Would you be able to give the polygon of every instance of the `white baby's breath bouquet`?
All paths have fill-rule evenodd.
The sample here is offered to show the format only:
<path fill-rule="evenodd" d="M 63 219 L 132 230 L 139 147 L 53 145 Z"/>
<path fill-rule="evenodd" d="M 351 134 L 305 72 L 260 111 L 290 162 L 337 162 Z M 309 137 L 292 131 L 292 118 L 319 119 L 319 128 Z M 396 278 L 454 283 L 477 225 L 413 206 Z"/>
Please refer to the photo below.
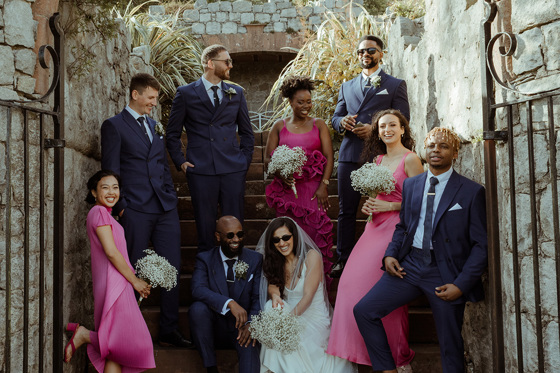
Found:
<path fill-rule="evenodd" d="M 258 315 L 252 317 L 250 328 L 252 338 L 257 339 L 260 343 L 268 348 L 276 350 L 282 353 L 288 354 L 295 351 L 299 348 L 301 332 L 303 328 L 298 316 L 295 315 L 289 310 L 279 307 L 269 309 L 265 311 L 260 311 Z"/>
<path fill-rule="evenodd" d="M 307 157 L 304 150 L 300 147 L 291 148 L 286 145 L 282 145 L 277 147 L 273 154 L 272 153 L 271 161 L 268 166 L 267 176 L 279 172 L 282 177 L 287 178 L 293 176 L 295 173 L 302 174 L 303 167 L 307 161 Z M 298 197 L 294 180 L 292 188 L 296 198 Z"/>
<path fill-rule="evenodd" d="M 395 190 L 396 179 L 393 176 L 391 170 L 386 167 L 374 164 L 375 163 L 366 163 L 358 169 L 351 172 L 350 178 L 353 189 L 363 195 L 375 198 L 378 194 L 383 193 L 388 194 Z M 370 215 L 366 221 L 370 222 L 372 217 Z"/>
<path fill-rule="evenodd" d="M 137 277 L 149 283 L 153 288 L 158 287 L 162 287 L 169 291 L 177 285 L 177 269 L 170 264 L 164 257 L 157 255 L 153 250 L 147 249 L 144 251 L 147 255 L 137 261 L 135 265 L 137 273 Z M 138 303 L 139 306 L 143 298 L 141 296 Z"/>

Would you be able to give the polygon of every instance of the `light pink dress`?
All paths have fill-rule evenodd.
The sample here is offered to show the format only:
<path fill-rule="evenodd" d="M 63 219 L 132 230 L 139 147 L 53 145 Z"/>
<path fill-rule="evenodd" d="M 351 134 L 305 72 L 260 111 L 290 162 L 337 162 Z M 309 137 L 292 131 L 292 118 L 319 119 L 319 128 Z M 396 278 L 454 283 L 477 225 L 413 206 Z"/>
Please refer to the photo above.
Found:
<path fill-rule="evenodd" d="M 333 224 L 325 211 L 319 209 L 317 199 L 311 199 L 320 185 L 323 175 L 327 160 L 322 151 L 320 132 L 316 125 L 314 120 L 312 130 L 305 133 L 298 134 L 290 132 L 286 127 L 285 123 L 279 134 L 279 146 L 286 145 L 291 148 L 300 147 L 306 152 L 307 161 L 303 168 L 302 175 L 294 174 L 298 196 L 296 199 L 291 188 L 287 186 L 277 177 L 267 186 L 265 192 L 268 205 L 276 210 L 277 217 L 287 216 L 293 219 L 313 240 L 323 255 L 324 273 L 329 273 L 333 263 L 329 260 L 333 255 L 331 250 L 333 243 Z M 331 279 L 327 277 L 327 289 L 329 286 Z"/>
<path fill-rule="evenodd" d="M 370 360 L 365 343 L 360 333 L 353 315 L 353 308 L 377 282 L 384 272 L 381 268 L 384 255 L 388 245 L 391 240 L 396 225 L 399 221 L 399 211 L 389 211 L 372 214 L 372 221 L 367 224 L 363 233 L 351 253 L 339 282 L 336 301 L 334 309 L 333 320 L 327 353 L 364 365 L 371 365 Z M 386 332 L 391 351 L 397 367 L 409 364 L 414 356 L 414 352 L 409 348 L 408 341 L 409 324 L 408 319 L 408 305 L 397 309 L 382 319 Z M 397 182 L 393 193 L 377 195 L 377 199 L 393 202 L 402 202 L 402 185 L 407 176 L 404 170 L 404 161 L 409 152 L 402 159 L 393 175 Z M 382 155 L 377 158 L 377 165 L 382 161 Z"/>
<path fill-rule="evenodd" d="M 92 363 L 98 372 L 103 372 L 106 359 L 113 361 L 121 365 L 123 373 L 139 372 L 155 367 L 152 341 L 149 331 L 138 306 L 132 286 L 113 265 L 108 259 L 96 233 L 97 227 L 109 225 L 112 229 L 116 246 L 130 268 L 133 269 L 129 261 L 123 227 L 110 215 L 111 209 L 103 206 L 96 205 L 89 211 L 87 219 L 87 230 L 91 247 L 91 260 L 94 302 L 94 311 L 95 331 L 89 332 L 92 343 L 87 346 L 88 355 Z"/>

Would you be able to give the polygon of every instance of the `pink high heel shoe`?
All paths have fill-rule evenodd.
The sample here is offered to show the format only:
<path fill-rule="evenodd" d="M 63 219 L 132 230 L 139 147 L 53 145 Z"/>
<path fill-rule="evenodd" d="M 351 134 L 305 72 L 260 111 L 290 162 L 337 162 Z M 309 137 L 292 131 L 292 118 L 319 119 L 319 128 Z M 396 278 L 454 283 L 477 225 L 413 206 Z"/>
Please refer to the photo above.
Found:
<path fill-rule="evenodd" d="M 64 349 L 64 355 L 63 360 L 66 364 L 70 361 L 76 350 L 76 348 L 74 344 L 74 337 L 75 337 L 80 325 L 78 324 L 80 323 L 68 323 L 66 327 L 67 332 L 68 331 L 73 332 L 72 336 L 67 344 Z M 69 345 L 72 349 L 72 354 L 68 360 L 66 360 L 67 352 Z"/>

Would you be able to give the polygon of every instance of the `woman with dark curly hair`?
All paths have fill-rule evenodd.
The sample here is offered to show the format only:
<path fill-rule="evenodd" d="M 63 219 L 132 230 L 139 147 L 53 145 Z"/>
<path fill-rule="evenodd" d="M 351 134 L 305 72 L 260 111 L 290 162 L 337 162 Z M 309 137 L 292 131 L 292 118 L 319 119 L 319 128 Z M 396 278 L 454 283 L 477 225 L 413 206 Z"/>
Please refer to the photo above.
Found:
<path fill-rule="evenodd" d="M 373 161 L 390 169 L 397 182 L 394 191 L 389 194 L 379 194 L 376 198 L 370 197 L 363 205 L 362 212 L 373 217 L 371 222 L 367 223 L 364 232 L 352 251 L 339 282 L 331 335 L 327 353 L 361 364 L 371 365 L 365 343 L 358 329 L 353 313 L 353 308 L 381 277 L 383 273 L 381 269 L 383 256 L 391 239 L 396 225 L 399 221 L 399 214 L 402 198 L 402 187 L 405 179 L 419 174 L 424 171 L 419 157 L 412 151 L 415 144 L 410 132 L 408 121 L 398 110 L 390 109 L 377 112 L 373 119 L 371 136 L 365 141 L 362 157 L 365 162 Z M 410 363 L 415 354 L 408 346 L 408 308 L 404 305 L 384 318 L 383 322 L 394 359 L 399 372 L 411 372 Z"/>
<path fill-rule="evenodd" d="M 329 337 L 331 320 L 331 310 L 326 290 L 322 256 L 316 244 L 290 217 L 278 217 L 271 222 L 261 237 L 257 246 L 257 251 L 263 254 L 263 274 L 260 285 L 260 300 L 262 309 L 267 310 L 273 307 L 281 307 L 300 317 L 304 328 L 301 334 L 299 345 L 295 352 L 285 353 L 261 345 L 261 372 L 347 373 L 356 371 L 355 366 L 343 359 L 325 353 Z"/>
<path fill-rule="evenodd" d="M 269 134 L 266 147 L 266 163 L 270 162 L 270 157 L 278 146 L 300 147 L 306 152 L 307 162 L 303 168 L 303 174 L 285 178 L 277 174 L 266 189 L 267 202 L 269 206 L 275 209 L 277 216 L 288 216 L 294 219 L 318 246 L 323 256 L 323 265 L 325 272 L 329 272 L 332 264 L 328 259 L 333 256 L 332 251 L 333 224 L 327 214 L 329 206 L 327 188 L 334 164 L 332 144 L 328 128 L 325 122 L 321 119 L 309 117 L 312 107 L 311 92 L 314 88 L 314 82 L 307 76 L 291 76 L 285 80 L 281 87 L 281 93 L 289 102 L 292 109 L 292 116 L 276 121 Z M 297 198 L 294 194 L 291 187 L 295 183 L 297 187 Z"/>

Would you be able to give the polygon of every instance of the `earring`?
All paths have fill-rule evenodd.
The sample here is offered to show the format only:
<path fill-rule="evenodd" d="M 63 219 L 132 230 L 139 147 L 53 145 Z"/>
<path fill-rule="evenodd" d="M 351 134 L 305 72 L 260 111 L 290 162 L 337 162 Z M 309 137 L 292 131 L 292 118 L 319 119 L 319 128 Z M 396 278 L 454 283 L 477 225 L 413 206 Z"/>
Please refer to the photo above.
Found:
<path fill-rule="evenodd" d="M 401 138 L 404 138 L 404 134 L 405 133 L 401 134 Z"/>

